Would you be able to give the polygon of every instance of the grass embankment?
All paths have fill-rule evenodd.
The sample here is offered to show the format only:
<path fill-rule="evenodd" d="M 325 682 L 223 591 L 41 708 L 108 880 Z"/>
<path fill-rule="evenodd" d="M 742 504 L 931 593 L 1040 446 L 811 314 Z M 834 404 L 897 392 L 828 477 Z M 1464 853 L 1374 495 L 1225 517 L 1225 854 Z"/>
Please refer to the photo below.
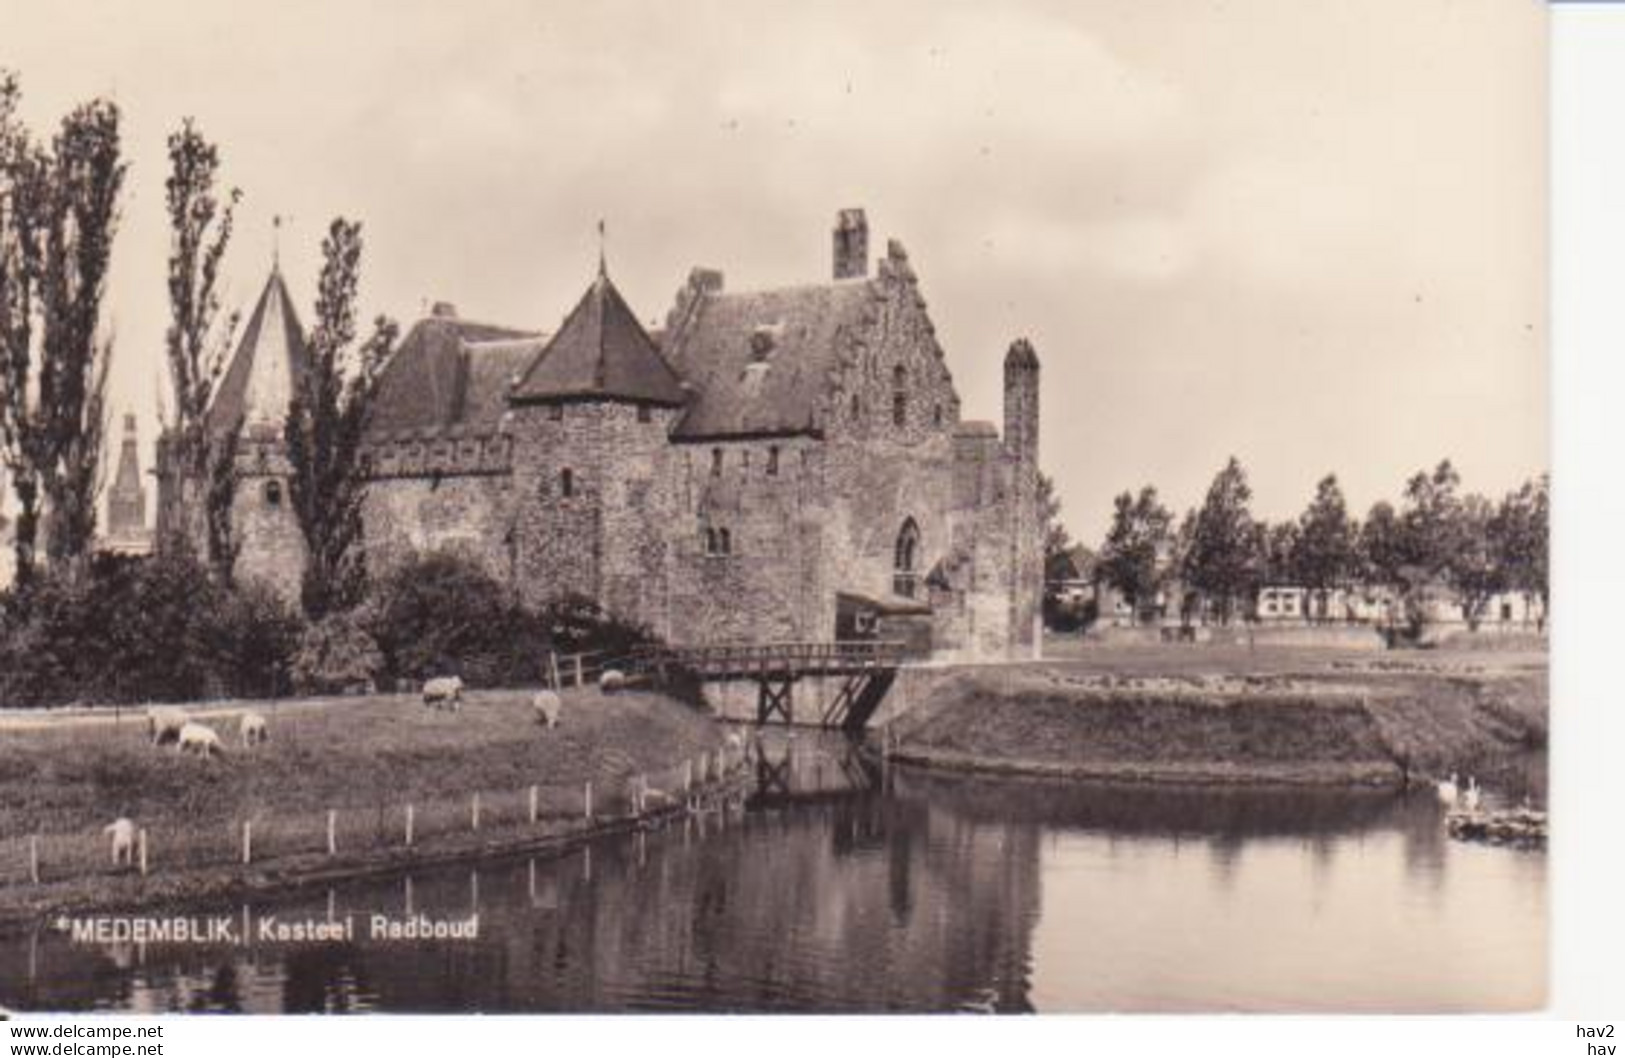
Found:
<path fill-rule="evenodd" d="M 598 823 L 626 814 L 628 781 L 638 774 L 669 790 L 680 780 L 682 762 L 716 752 L 724 735 L 704 714 L 657 695 L 632 692 L 608 697 L 587 689 L 566 692 L 561 726 L 550 730 L 537 723 L 526 692 L 474 692 L 456 713 L 429 710 L 412 696 L 375 696 L 318 703 L 243 703 L 269 717 L 271 742 L 247 751 L 236 746 L 238 707 L 198 710 L 230 746 L 224 758 L 205 760 L 148 745 L 144 717 L 126 713 L 120 722 L 75 722 L 0 728 L 0 915 L 44 908 L 192 896 L 207 891 L 267 885 L 476 851 L 533 847 L 587 831 L 585 788 L 591 782 Z M 150 877 L 112 868 L 104 825 L 122 815 L 149 831 Z M 28 881 L 28 843 L 38 834 L 42 885 Z M 243 821 L 252 822 L 252 864 L 241 865 Z M 327 851 L 328 812 L 335 813 L 335 855 Z M 413 845 L 405 845 L 406 805 L 413 806 Z M 536 786 L 537 823 L 530 822 L 531 786 Z M 481 797 L 479 829 L 474 829 L 473 795 Z"/>
<path fill-rule="evenodd" d="M 1484 779 L 1518 766 L 1525 752 L 1545 745 L 1547 694 L 1544 668 L 1524 664 L 1483 666 L 1435 656 L 1413 661 L 1386 655 L 1359 661 L 1288 653 L 1262 658 L 1173 647 L 1159 652 L 1143 651 L 1126 657 L 949 672 L 924 696 L 927 703 L 894 723 L 899 759 L 944 767 L 1072 777 L 1202 783 L 1400 784 L 1457 770 Z"/>

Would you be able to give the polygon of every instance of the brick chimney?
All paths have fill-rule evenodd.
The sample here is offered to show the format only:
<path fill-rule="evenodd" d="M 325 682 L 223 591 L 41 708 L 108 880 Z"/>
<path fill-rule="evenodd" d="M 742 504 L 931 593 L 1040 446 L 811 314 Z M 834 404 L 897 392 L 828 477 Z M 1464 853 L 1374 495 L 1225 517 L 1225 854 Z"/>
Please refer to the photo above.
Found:
<path fill-rule="evenodd" d="M 868 229 L 864 211 L 860 208 L 839 210 L 833 233 L 833 275 L 835 279 L 861 278 L 867 275 L 868 259 Z"/>

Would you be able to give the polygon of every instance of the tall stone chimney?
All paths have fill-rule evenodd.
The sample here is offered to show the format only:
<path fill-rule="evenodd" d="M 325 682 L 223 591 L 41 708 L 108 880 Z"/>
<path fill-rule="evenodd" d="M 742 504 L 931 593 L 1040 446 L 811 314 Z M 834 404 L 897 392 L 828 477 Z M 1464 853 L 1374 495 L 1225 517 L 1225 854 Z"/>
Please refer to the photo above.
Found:
<path fill-rule="evenodd" d="M 833 233 L 833 275 L 835 279 L 861 278 L 867 275 L 868 259 L 868 229 L 864 211 L 860 208 L 839 210 Z"/>

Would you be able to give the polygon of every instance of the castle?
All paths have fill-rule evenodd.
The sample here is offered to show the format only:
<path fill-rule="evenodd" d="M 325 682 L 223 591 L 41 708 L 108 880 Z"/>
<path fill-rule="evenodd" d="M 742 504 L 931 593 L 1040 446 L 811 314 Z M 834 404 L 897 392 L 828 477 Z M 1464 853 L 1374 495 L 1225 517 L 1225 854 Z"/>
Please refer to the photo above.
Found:
<path fill-rule="evenodd" d="M 1027 341 L 1012 343 L 1004 362 L 1004 429 L 961 418 L 960 402 L 906 251 L 893 240 L 870 273 L 867 223 L 862 210 L 844 210 L 836 218 L 831 279 L 782 289 L 729 292 L 719 271 L 694 268 L 659 329 L 642 326 L 602 266 L 559 328 L 550 334 L 469 322 L 444 302 L 412 327 L 382 372 L 368 436 L 369 487 L 364 512 L 366 561 L 375 573 L 413 553 L 450 550 L 474 559 L 531 604 L 578 593 L 676 643 L 814 641 L 879 635 L 948 656 L 1029 656 L 1037 650 L 1042 568 L 1037 492 L 1039 363 Z M 280 273 L 273 269 L 215 396 L 210 428 L 238 430 L 237 575 L 267 580 L 296 597 L 304 546 L 288 499 L 281 422 L 306 358 L 302 330 Z M 160 519 L 175 517 L 175 471 L 160 458 Z"/>

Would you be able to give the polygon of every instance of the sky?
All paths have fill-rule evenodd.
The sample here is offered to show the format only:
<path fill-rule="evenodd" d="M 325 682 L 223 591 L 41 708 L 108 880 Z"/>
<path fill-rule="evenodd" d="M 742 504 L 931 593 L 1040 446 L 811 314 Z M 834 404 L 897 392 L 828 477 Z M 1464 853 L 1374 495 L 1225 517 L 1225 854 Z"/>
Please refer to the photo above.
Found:
<path fill-rule="evenodd" d="M 1114 494 L 1152 483 L 1176 512 L 1198 505 L 1212 476 L 1232 454 L 1248 469 L 1258 516 L 1295 517 L 1326 473 L 1336 472 L 1355 512 L 1399 495 L 1406 477 L 1448 455 L 1470 489 L 1497 496 L 1548 466 L 1545 14 L 1535 0 L 1084 0 L 793 3 L 285 2 L 0 3 L 0 63 L 21 75 L 26 119 L 45 132 L 77 101 L 106 94 L 122 107 L 130 169 L 104 320 L 114 337 L 113 413 L 136 412 L 148 453 L 164 378 L 166 136 L 188 115 L 222 148 L 224 179 L 245 193 L 227 263 L 227 298 L 247 312 L 270 267 L 277 214 L 282 268 L 308 323 L 324 226 L 337 214 L 363 222 L 362 311 L 411 322 L 434 300 L 451 300 L 465 317 L 551 331 L 592 279 L 603 218 L 610 274 L 645 321 L 662 319 L 692 265 L 721 268 L 732 290 L 825 280 L 836 210 L 866 208 L 874 253 L 895 237 L 910 251 L 968 418 L 1002 421 L 1001 358 L 1013 338 L 1029 337 L 1042 360 L 1040 463 L 1056 480 L 1071 535 L 1092 544 L 1106 532 Z"/>

